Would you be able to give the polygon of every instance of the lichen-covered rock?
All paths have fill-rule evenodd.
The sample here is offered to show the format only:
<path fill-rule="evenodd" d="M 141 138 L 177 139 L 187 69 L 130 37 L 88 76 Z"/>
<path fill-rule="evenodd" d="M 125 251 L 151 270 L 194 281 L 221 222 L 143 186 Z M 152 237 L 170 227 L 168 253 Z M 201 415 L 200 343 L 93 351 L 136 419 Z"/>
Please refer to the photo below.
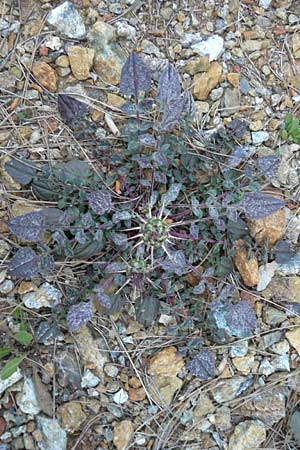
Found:
<path fill-rule="evenodd" d="M 266 428 L 264 424 L 260 421 L 256 420 L 255 421 L 249 420 L 240 423 L 236 426 L 234 431 L 230 438 L 228 450 L 245 450 L 256 449 L 260 448 L 260 444 L 262 444 L 266 438 Z"/>
<path fill-rule="evenodd" d="M 51 10 L 47 18 L 48 24 L 54 27 L 57 31 L 70 38 L 75 39 L 83 39 L 86 35 L 86 29 L 81 17 L 79 13 L 74 4 L 68 1 L 66 1 L 61 4 L 55 8 Z"/>

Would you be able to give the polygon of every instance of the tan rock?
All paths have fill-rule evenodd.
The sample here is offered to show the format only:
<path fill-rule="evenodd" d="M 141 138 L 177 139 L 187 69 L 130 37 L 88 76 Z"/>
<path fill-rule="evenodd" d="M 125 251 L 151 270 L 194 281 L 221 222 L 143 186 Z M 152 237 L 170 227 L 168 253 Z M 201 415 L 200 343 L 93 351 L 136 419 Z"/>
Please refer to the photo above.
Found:
<path fill-rule="evenodd" d="M 268 242 L 270 248 L 285 235 L 286 229 L 286 215 L 284 209 L 282 209 L 262 219 L 258 220 L 249 221 L 248 226 L 250 233 L 257 243 L 262 246 L 264 243 Z"/>
<path fill-rule="evenodd" d="M 253 369 L 259 364 L 256 364 L 255 360 L 254 355 L 247 355 L 243 357 L 240 357 L 232 358 L 232 362 L 233 364 L 236 368 L 238 370 L 244 374 L 248 374 L 253 371 Z"/>
<path fill-rule="evenodd" d="M 143 387 L 139 388 L 129 388 L 128 391 L 128 395 L 130 400 L 133 401 L 143 401 L 146 397 L 146 393 Z"/>
<path fill-rule="evenodd" d="M 115 85 L 119 84 L 121 76 L 122 64 L 113 54 L 105 56 L 96 53 L 94 64 L 94 68 L 96 72 L 105 82 L 110 84 Z"/>
<path fill-rule="evenodd" d="M 116 41 L 117 38 L 115 28 L 111 25 L 105 22 L 98 20 L 93 26 L 91 30 L 88 34 L 88 41 L 91 47 L 95 49 L 94 69 L 103 81 L 110 84 L 115 85 L 119 84 L 121 74 L 122 66 L 124 62 L 124 58 L 122 50 L 120 46 Z"/>
<path fill-rule="evenodd" d="M 81 80 L 85 80 L 90 78 L 90 70 L 92 66 L 95 54 L 95 50 L 93 49 L 80 46 L 73 46 L 68 48 L 67 52 L 70 61 L 71 69 L 76 79 Z"/>
<path fill-rule="evenodd" d="M 292 40 L 292 50 L 294 54 L 300 49 L 300 33 L 297 33 L 293 35 Z"/>
<path fill-rule="evenodd" d="M 300 328 L 296 328 L 286 333 L 286 337 L 290 343 L 293 348 L 297 351 L 298 355 L 300 355 Z"/>
<path fill-rule="evenodd" d="M 108 357 L 107 352 L 99 350 L 101 348 L 105 348 L 105 342 L 99 339 L 96 341 L 92 336 L 89 330 L 85 325 L 79 329 L 74 334 L 74 335 L 80 356 L 87 369 L 88 368 L 95 371 L 95 374 L 101 377 L 103 374 L 104 365 L 108 362 Z"/>
<path fill-rule="evenodd" d="M 102 111 L 94 110 L 91 115 L 92 120 L 95 122 L 97 122 L 103 119 L 104 117 L 104 111 Z"/>
<path fill-rule="evenodd" d="M 212 413 L 215 409 L 215 407 L 213 403 L 210 399 L 207 394 L 203 393 L 201 393 L 199 399 L 198 399 L 194 410 L 193 411 L 193 416 L 196 421 L 203 417 L 204 417 L 208 414 Z"/>
<path fill-rule="evenodd" d="M 57 414 L 61 422 L 62 426 L 67 432 L 72 433 L 78 431 L 81 424 L 86 418 L 86 414 L 82 410 L 81 404 L 78 402 L 73 401 L 62 404 L 57 410 Z"/>
<path fill-rule="evenodd" d="M 62 68 L 66 68 L 70 66 L 70 62 L 68 56 L 64 55 L 62 55 L 58 57 L 55 62 L 58 67 Z"/>
<path fill-rule="evenodd" d="M 267 299 L 270 299 L 275 302 L 300 303 L 300 277 L 280 277 L 278 276 L 273 278 L 265 290 L 262 291 L 262 295 Z"/>
<path fill-rule="evenodd" d="M 35 203 L 30 203 L 25 201 L 19 200 L 18 200 L 13 203 L 11 210 L 12 217 L 16 217 L 19 216 L 36 211 L 38 211 L 42 208 L 41 207 L 34 204 Z"/>
<path fill-rule="evenodd" d="M 227 75 L 227 79 L 230 84 L 234 87 L 237 88 L 239 87 L 240 79 L 240 74 L 238 73 L 234 73 L 228 73 Z"/>
<path fill-rule="evenodd" d="M 9 139 L 11 132 L 9 131 L 4 131 L 0 132 L 0 144 L 2 145 L 6 145 Z"/>
<path fill-rule="evenodd" d="M 194 75 L 200 72 L 205 72 L 209 70 L 210 63 L 209 62 L 209 57 L 207 56 L 198 56 L 200 57 L 193 58 L 189 60 L 185 66 L 185 71 L 190 75 Z"/>
<path fill-rule="evenodd" d="M 123 420 L 115 425 L 114 428 L 114 435 L 113 442 L 117 450 L 126 450 L 133 434 L 134 430 L 133 423 L 129 420 Z"/>
<path fill-rule="evenodd" d="M 194 78 L 194 82 L 193 93 L 194 97 L 198 100 L 205 100 L 208 96 L 212 89 L 214 89 L 218 84 L 222 74 L 222 67 L 217 61 L 212 62 L 208 71 L 202 74 L 196 74 Z"/>
<path fill-rule="evenodd" d="M 257 259 L 254 254 L 249 260 L 248 255 L 248 251 L 246 246 L 246 242 L 242 240 L 238 240 L 235 244 L 236 248 L 235 254 L 233 258 L 235 264 L 242 278 L 245 285 L 249 287 L 252 287 L 257 285 L 259 281 L 259 276 L 258 263 Z"/>
<path fill-rule="evenodd" d="M 151 358 L 148 368 L 148 373 L 151 375 L 157 375 L 169 377 L 171 376 L 175 377 L 180 371 L 184 366 L 184 362 L 182 357 L 176 354 L 177 350 L 173 345 L 172 347 L 168 347 L 158 352 L 155 356 Z"/>
<path fill-rule="evenodd" d="M 51 92 L 56 92 L 57 90 L 57 75 L 54 69 L 48 64 L 42 61 L 38 61 L 34 63 L 32 68 L 32 72 L 34 76 L 40 84 Z"/>
<path fill-rule="evenodd" d="M 126 101 L 125 99 L 117 95 L 112 93 L 108 93 L 107 97 L 107 101 L 108 105 L 109 105 L 116 108 L 121 108 L 124 104 Z"/>
<path fill-rule="evenodd" d="M 245 40 L 241 45 L 242 50 L 246 52 L 252 52 L 257 51 L 262 49 L 263 41 L 259 40 Z"/>
<path fill-rule="evenodd" d="M 27 293 L 30 292 L 36 291 L 38 288 L 35 284 L 29 281 L 22 281 L 19 287 L 18 288 L 18 294 L 22 295 Z"/>
<path fill-rule="evenodd" d="M 234 431 L 229 440 L 228 450 L 242 450 L 255 449 L 262 448 L 259 444 L 263 443 L 266 438 L 266 428 L 263 422 L 259 421 L 246 420 L 246 421 L 240 423 L 236 426 Z"/>
<path fill-rule="evenodd" d="M 152 396 L 153 396 L 158 403 L 162 406 L 168 405 L 169 406 L 172 402 L 175 392 L 179 390 L 183 384 L 182 380 L 175 376 L 163 376 L 157 375 L 153 377 L 151 385 L 148 386 Z"/>

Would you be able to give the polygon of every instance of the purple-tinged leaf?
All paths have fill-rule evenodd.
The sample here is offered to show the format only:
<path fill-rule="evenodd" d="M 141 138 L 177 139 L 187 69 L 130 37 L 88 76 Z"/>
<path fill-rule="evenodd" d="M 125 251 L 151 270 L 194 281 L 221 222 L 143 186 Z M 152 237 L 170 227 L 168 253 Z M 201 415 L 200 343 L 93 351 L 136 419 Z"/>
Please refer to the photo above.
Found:
<path fill-rule="evenodd" d="M 200 295 L 198 294 L 203 294 L 205 290 L 206 285 L 205 280 L 201 280 L 198 285 L 196 285 L 193 289 L 193 294 Z"/>
<path fill-rule="evenodd" d="M 166 174 L 159 171 L 155 171 L 154 173 L 154 177 L 155 181 L 157 181 L 159 183 L 163 184 L 167 184 L 167 178 Z"/>
<path fill-rule="evenodd" d="M 162 195 L 162 203 L 166 206 L 176 200 L 182 187 L 182 184 L 180 183 L 176 183 L 172 184 L 166 193 Z"/>
<path fill-rule="evenodd" d="M 107 273 L 113 273 L 122 272 L 126 271 L 126 267 L 127 267 L 125 263 L 121 262 L 113 262 L 115 263 L 111 263 L 106 266 L 105 271 Z"/>
<path fill-rule="evenodd" d="M 23 185 L 25 185 L 31 182 L 34 176 L 35 176 L 36 170 L 32 161 L 19 161 L 15 159 L 11 160 L 5 164 L 5 169 L 8 174 L 15 180 L 19 183 Z"/>
<path fill-rule="evenodd" d="M 156 151 L 158 152 L 154 152 L 152 155 L 153 160 L 157 163 L 159 167 L 165 167 L 165 168 L 169 166 L 169 162 L 166 156 L 160 151 Z"/>
<path fill-rule="evenodd" d="M 179 250 L 178 251 L 170 252 L 169 250 L 169 256 L 166 257 L 164 261 L 162 261 L 161 266 L 164 270 L 168 271 L 173 272 L 177 275 L 180 276 L 188 272 L 189 270 L 189 266 L 186 261 L 183 251 Z"/>
<path fill-rule="evenodd" d="M 241 139 L 246 133 L 248 129 L 248 125 L 246 121 L 243 121 L 239 119 L 235 119 L 233 120 L 227 124 L 227 127 L 236 138 Z"/>
<path fill-rule="evenodd" d="M 172 100 L 165 104 L 162 118 L 160 128 L 162 132 L 169 132 L 173 130 L 176 126 L 182 115 L 184 102 L 182 97 L 176 100 Z"/>
<path fill-rule="evenodd" d="M 87 238 L 85 232 L 82 229 L 78 230 L 75 234 L 75 240 L 80 244 L 85 244 L 87 242 Z"/>
<path fill-rule="evenodd" d="M 9 267 L 9 271 L 10 275 L 20 278 L 30 279 L 31 278 L 39 273 L 39 267 L 40 257 L 30 248 L 20 248 L 13 257 L 10 262 Z"/>
<path fill-rule="evenodd" d="M 11 220 L 8 224 L 9 230 L 16 236 L 21 239 L 32 242 L 38 242 L 42 240 L 45 229 L 45 219 L 44 215 L 42 211 L 36 211 L 24 215 L 18 216 Z"/>
<path fill-rule="evenodd" d="M 112 209 L 112 201 L 111 194 L 107 191 L 103 190 L 99 190 L 97 191 L 92 191 L 92 192 L 88 194 L 88 198 L 89 206 L 95 213 L 99 215 L 103 215 L 108 212 Z"/>
<path fill-rule="evenodd" d="M 146 133 L 139 136 L 139 141 L 142 145 L 146 147 L 150 147 L 155 148 L 157 143 L 157 141 L 153 135 L 149 133 Z"/>
<path fill-rule="evenodd" d="M 277 174 L 279 167 L 280 163 L 280 159 L 278 156 L 274 155 L 270 155 L 268 156 L 264 156 L 257 158 L 256 163 L 257 167 L 268 180 L 272 181 Z"/>
<path fill-rule="evenodd" d="M 115 225 L 116 224 L 124 220 L 129 220 L 131 219 L 131 215 L 129 211 L 118 211 L 114 213 L 112 217 L 112 221 Z"/>
<path fill-rule="evenodd" d="M 122 69 L 121 75 L 120 88 L 121 93 L 128 96 L 133 95 L 137 98 L 141 92 L 146 92 L 150 90 L 151 84 L 151 79 L 149 70 L 147 66 L 143 61 L 140 56 L 133 52 L 132 52 L 126 61 Z"/>
<path fill-rule="evenodd" d="M 86 115 L 88 111 L 87 106 L 73 97 L 67 94 L 58 94 L 58 110 L 63 120 L 66 124 L 70 125 L 76 120 Z"/>
<path fill-rule="evenodd" d="M 281 200 L 277 198 L 270 195 L 259 192 L 255 192 L 253 193 L 246 193 L 244 197 L 240 203 L 240 206 L 244 212 L 247 218 L 251 220 L 257 220 L 262 219 L 274 213 L 284 207 L 285 203 Z"/>
<path fill-rule="evenodd" d="M 168 62 L 165 68 L 162 73 L 158 83 L 158 90 L 157 99 L 160 103 L 164 104 L 173 100 L 177 100 L 180 96 L 181 92 L 180 79 L 176 70 L 173 65 Z"/>
<path fill-rule="evenodd" d="M 122 246 L 126 245 L 128 241 L 128 237 L 127 234 L 123 233 L 120 233 L 112 232 L 111 236 L 112 240 L 116 246 Z"/>
<path fill-rule="evenodd" d="M 67 324 L 69 332 L 73 332 L 79 328 L 87 324 L 87 323 L 93 316 L 93 309 L 92 302 L 90 301 L 88 302 L 80 302 L 79 304 L 71 306 L 67 314 Z"/>
<path fill-rule="evenodd" d="M 90 213 L 91 212 L 88 212 L 84 214 L 81 217 L 81 219 L 83 226 L 87 228 L 92 226 L 93 224 L 93 219 Z"/>
<path fill-rule="evenodd" d="M 216 374 L 215 358 L 209 350 L 205 349 L 198 353 L 198 355 L 193 358 L 186 366 L 189 371 L 196 377 L 203 381 L 205 381 L 214 378 Z"/>
<path fill-rule="evenodd" d="M 102 306 L 108 309 L 110 309 L 112 305 L 112 303 L 110 297 L 107 295 L 102 293 L 98 293 L 96 297 L 99 302 L 101 305 Z"/>
<path fill-rule="evenodd" d="M 228 161 L 227 161 L 230 168 L 232 168 L 236 167 L 242 162 L 246 160 L 253 155 L 255 151 L 255 147 L 243 146 L 244 147 L 239 146 L 235 146 L 233 150 L 231 155 L 228 157 Z"/>
<path fill-rule="evenodd" d="M 297 253 L 296 247 L 290 242 L 285 240 L 281 240 L 273 247 L 273 251 L 275 255 L 276 262 L 279 264 L 289 264 L 289 263 L 294 257 Z"/>
<path fill-rule="evenodd" d="M 183 104 L 182 113 L 187 116 L 191 118 L 193 118 L 195 114 L 195 102 L 193 96 L 190 91 L 185 91 L 182 96 Z"/>
<path fill-rule="evenodd" d="M 160 302 L 157 295 L 148 296 L 144 295 L 136 302 L 136 317 L 137 321 L 147 327 L 154 323 L 157 318 L 159 312 L 160 306 Z"/>
<path fill-rule="evenodd" d="M 151 168 L 153 167 L 152 160 L 150 156 L 144 156 L 136 155 L 132 157 L 132 160 L 137 162 L 140 167 L 144 169 L 147 168 Z"/>

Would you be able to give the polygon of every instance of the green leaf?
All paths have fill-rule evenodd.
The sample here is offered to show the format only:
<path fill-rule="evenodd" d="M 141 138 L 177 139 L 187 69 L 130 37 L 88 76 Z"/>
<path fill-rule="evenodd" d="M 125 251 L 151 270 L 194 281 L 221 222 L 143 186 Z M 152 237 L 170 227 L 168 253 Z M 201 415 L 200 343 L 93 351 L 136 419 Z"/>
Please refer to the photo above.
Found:
<path fill-rule="evenodd" d="M 25 346 L 27 346 L 32 340 L 32 335 L 26 331 L 20 331 L 16 333 L 14 337 L 19 343 Z"/>
<path fill-rule="evenodd" d="M 4 358 L 12 352 L 12 349 L 10 348 L 1 348 L 0 351 L 0 359 L 3 359 Z"/>
<path fill-rule="evenodd" d="M 15 373 L 18 369 L 18 367 L 25 357 L 25 355 L 21 355 L 12 359 L 5 365 L 0 374 L 1 379 L 4 380 L 5 380 Z"/>
<path fill-rule="evenodd" d="M 22 309 L 19 306 L 13 311 L 12 316 L 13 316 L 15 320 L 20 321 L 22 319 L 23 313 Z"/>

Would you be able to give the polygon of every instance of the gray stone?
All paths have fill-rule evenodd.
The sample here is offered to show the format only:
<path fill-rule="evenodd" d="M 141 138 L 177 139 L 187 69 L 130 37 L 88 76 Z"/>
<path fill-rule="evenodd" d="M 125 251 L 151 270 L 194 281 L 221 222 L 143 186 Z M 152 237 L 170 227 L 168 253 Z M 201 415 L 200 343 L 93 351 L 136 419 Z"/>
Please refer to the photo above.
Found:
<path fill-rule="evenodd" d="M 19 368 L 17 371 L 13 373 L 10 377 L 4 380 L 3 381 L 0 377 L 0 395 L 9 387 L 13 385 L 22 379 L 22 374 Z"/>
<path fill-rule="evenodd" d="M 42 321 L 37 328 L 35 332 L 35 337 L 38 343 L 42 343 L 45 345 L 50 345 L 54 343 L 55 339 L 59 341 L 63 341 L 64 339 L 64 335 L 59 329 L 55 323 L 53 323 L 46 321 Z"/>
<path fill-rule="evenodd" d="M 250 86 L 248 80 L 246 78 L 242 77 L 241 76 L 240 83 L 240 90 L 243 95 L 247 95 L 248 94 L 250 90 Z"/>
<path fill-rule="evenodd" d="M 288 263 L 283 264 L 279 264 L 277 271 L 279 274 L 284 275 L 296 275 L 300 273 L 300 253 L 298 253 L 291 257 Z"/>
<path fill-rule="evenodd" d="M 247 354 L 248 350 L 248 341 L 240 341 L 242 342 L 237 342 L 232 345 L 230 349 L 230 355 L 232 358 L 236 358 L 243 357 Z"/>
<path fill-rule="evenodd" d="M 57 289 L 51 285 L 47 281 L 43 285 L 41 285 L 37 291 L 25 294 L 22 298 L 24 304 L 30 309 L 39 309 L 43 307 L 49 307 L 51 308 L 61 303 L 62 293 Z"/>
<path fill-rule="evenodd" d="M 240 393 L 242 385 L 247 381 L 247 377 L 242 376 L 238 376 L 233 378 L 220 381 L 217 385 L 211 392 L 213 397 L 216 402 L 222 403 L 233 400 Z"/>
<path fill-rule="evenodd" d="M 113 401 L 118 405 L 126 403 L 127 399 L 128 401 L 128 396 L 127 392 L 123 389 L 118 390 L 113 396 Z"/>
<path fill-rule="evenodd" d="M 222 87 L 218 87 L 220 88 L 216 88 L 211 91 L 210 96 L 211 100 L 214 101 L 218 100 L 222 97 L 224 90 L 224 88 Z"/>
<path fill-rule="evenodd" d="M 260 341 L 259 347 L 263 349 L 266 349 L 272 345 L 280 341 L 283 335 L 284 334 L 280 331 L 273 331 L 275 332 L 271 332 L 263 336 Z"/>
<path fill-rule="evenodd" d="M 41 410 L 40 406 L 37 399 L 33 382 L 34 381 L 30 378 L 26 378 L 24 381 L 23 387 L 21 392 L 16 395 L 17 403 L 22 412 L 26 414 L 34 415 L 38 414 Z"/>
<path fill-rule="evenodd" d="M 286 318 L 286 316 L 285 312 L 276 308 L 271 307 L 267 306 L 264 310 L 264 315 L 263 313 L 264 320 L 267 324 L 272 326 L 276 326 L 283 322 Z"/>
<path fill-rule="evenodd" d="M 43 435 L 43 441 L 39 443 L 41 450 L 66 450 L 67 446 L 67 435 L 65 431 L 61 427 L 56 419 L 51 419 L 41 416 L 37 416 L 37 421 L 38 427 L 41 431 Z"/>
<path fill-rule="evenodd" d="M 268 9 L 272 1 L 273 0 L 259 0 L 259 6 L 265 9 Z"/>
<path fill-rule="evenodd" d="M 237 414 L 241 413 L 263 421 L 263 422 L 269 426 L 271 426 L 276 423 L 284 417 L 285 417 L 287 411 L 286 408 L 286 400 L 285 389 L 280 387 L 281 386 L 276 386 L 276 388 L 271 390 L 264 391 L 260 394 L 253 397 L 253 399 L 249 399 L 246 403 L 236 410 Z"/>
<path fill-rule="evenodd" d="M 191 47 L 194 52 L 200 55 L 209 57 L 209 61 L 212 61 L 217 60 L 224 50 L 224 41 L 222 37 L 218 35 L 213 35 L 209 37 L 208 38 L 203 36 L 201 40 L 193 44 L 192 45 Z"/>
<path fill-rule="evenodd" d="M 262 265 L 259 268 L 259 282 L 257 286 L 257 291 L 261 291 L 265 289 L 271 281 L 278 266 L 277 262 L 273 260 L 273 262 Z"/>
<path fill-rule="evenodd" d="M 252 141 L 253 145 L 259 145 L 268 140 L 269 138 L 269 132 L 265 131 L 256 131 L 258 132 L 253 132 L 251 133 L 252 137 Z"/>
<path fill-rule="evenodd" d="M 247 420 L 240 423 L 236 426 L 232 435 L 230 436 L 228 450 L 245 450 L 256 449 L 261 448 L 260 444 L 262 444 L 266 438 L 266 428 L 263 422 L 256 420 Z"/>
<path fill-rule="evenodd" d="M 90 388 L 95 387 L 99 384 L 100 380 L 100 378 L 95 375 L 88 369 L 86 369 L 83 375 L 81 383 L 81 387 L 84 388 Z"/>
<path fill-rule="evenodd" d="M 5 258 L 10 251 L 10 245 L 4 240 L 0 240 L 0 258 Z"/>
<path fill-rule="evenodd" d="M 56 364 L 59 380 L 59 384 L 64 387 L 69 386 L 73 388 L 77 387 L 78 389 L 81 385 L 81 376 L 76 359 L 75 354 L 71 353 L 65 351 L 58 354 L 56 358 Z"/>
<path fill-rule="evenodd" d="M 226 117 L 230 116 L 239 111 L 240 105 L 240 93 L 239 89 L 236 88 L 232 89 L 228 88 L 225 90 L 224 101 L 224 107 L 225 107 L 224 111 L 222 111 L 221 115 Z"/>
<path fill-rule="evenodd" d="M 51 10 L 47 18 L 48 24 L 54 27 L 59 32 L 70 38 L 75 39 L 81 39 L 85 38 L 86 34 L 86 29 L 81 17 L 74 4 L 68 1 L 64 2 L 55 8 Z"/>
<path fill-rule="evenodd" d="M 14 287 L 14 283 L 10 280 L 5 280 L 4 282 L 0 284 L 0 293 L 3 294 L 7 294 L 12 291 Z"/>
<path fill-rule="evenodd" d="M 116 24 L 116 28 L 117 36 L 128 39 L 132 40 L 135 38 L 136 34 L 136 29 L 132 26 L 127 23 L 128 22 L 122 21 L 118 21 Z"/>
<path fill-rule="evenodd" d="M 119 370 L 117 366 L 113 364 L 106 364 L 104 367 L 104 371 L 108 376 L 113 378 L 117 376 L 119 372 Z"/>

